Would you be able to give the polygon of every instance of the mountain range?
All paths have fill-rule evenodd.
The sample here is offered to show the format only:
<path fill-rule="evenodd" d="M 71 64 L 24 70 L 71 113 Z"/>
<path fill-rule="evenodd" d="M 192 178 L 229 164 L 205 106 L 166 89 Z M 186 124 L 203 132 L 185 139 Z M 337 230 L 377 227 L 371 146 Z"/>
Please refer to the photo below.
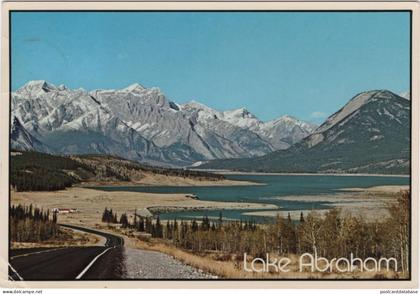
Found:
<path fill-rule="evenodd" d="M 375 90 L 361 93 L 352 98 L 346 105 L 332 115 L 311 134 L 289 148 L 285 150 L 280 150 L 258 157 L 247 159 L 216 160 L 203 164 L 199 168 L 212 169 L 225 169 L 247 171 L 272 172 L 286 172 L 297 173 L 301 172 L 350 173 L 410 174 L 410 100 L 402 97 L 386 90 Z"/>
<path fill-rule="evenodd" d="M 182 105 L 170 100 L 157 88 L 147 88 L 139 84 L 134 84 L 122 89 L 99 90 L 70 89 L 63 85 L 56 86 L 45 81 L 31 81 L 11 94 L 11 148 L 19 150 L 32 150 L 56 154 L 111 154 L 148 164 L 168 166 L 188 166 L 209 160 L 258 157 L 280 150 L 286 149 L 311 134 L 317 126 L 289 116 L 283 116 L 272 121 L 264 122 L 244 108 L 225 111 L 218 111 L 194 101 Z"/>

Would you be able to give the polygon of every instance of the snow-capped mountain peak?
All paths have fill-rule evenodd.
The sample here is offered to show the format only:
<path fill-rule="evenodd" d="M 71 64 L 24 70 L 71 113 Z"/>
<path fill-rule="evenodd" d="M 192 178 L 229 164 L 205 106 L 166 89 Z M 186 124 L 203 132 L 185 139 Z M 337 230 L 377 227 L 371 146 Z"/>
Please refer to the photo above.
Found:
<path fill-rule="evenodd" d="M 259 120 L 256 116 L 249 112 L 246 108 L 243 107 L 241 108 L 231 110 L 223 111 L 221 115 L 222 115 L 223 120 L 224 120 L 236 126 L 243 128 L 249 129 L 253 131 L 258 131 L 259 127 L 263 122 Z"/>
<path fill-rule="evenodd" d="M 88 91 L 82 89 L 72 90 L 63 85 L 57 87 L 45 81 L 32 81 L 12 94 L 12 113 L 16 118 L 14 122 L 19 132 L 15 130 L 16 148 L 21 143 L 26 150 L 30 146 L 44 150 L 46 145 L 55 153 L 109 153 L 136 160 L 164 164 L 188 165 L 198 161 L 217 159 L 257 156 L 263 155 L 274 150 L 286 148 L 307 135 L 304 123 L 295 119 L 281 118 L 290 121 L 287 128 L 280 124 L 271 126 L 261 121 L 245 108 L 223 111 L 216 110 L 196 101 L 180 105 L 172 101 L 157 87 L 146 88 L 137 82 L 123 89 L 103 89 Z"/>
<path fill-rule="evenodd" d="M 212 112 L 216 112 L 215 110 L 195 100 L 190 100 L 192 101 L 182 104 L 181 107 L 183 109 L 187 109 L 200 110 Z"/>
<path fill-rule="evenodd" d="M 43 93 L 52 91 L 57 89 L 55 85 L 49 83 L 44 80 L 35 80 L 33 81 L 27 82 L 24 86 L 20 88 L 17 92 L 24 93 L 41 94 Z"/>
<path fill-rule="evenodd" d="M 297 119 L 292 116 L 288 115 L 284 115 L 280 117 L 276 120 L 288 120 L 293 121 L 291 120 L 295 120 Z"/>
<path fill-rule="evenodd" d="M 47 82 L 48 81 L 42 80 L 34 80 L 26 83 L 23 87 L 26 88 L 36 88 L 34 87 L 49 88 L 53 89 L 57 88 L 52 84 Z"/>
<path fill-rule="evenodd" d="M 122 91 L 130 92 L 137 91 L 141 91 L 146 89 L 145 87 L 138 83 L 134 83 L 121 90 Z"/>
<path fill-rule="evenodd" d="M 225 117 L 228 119 L 239 118 L 257 118 L 253 114 L 249 112 L 246 108 L 242 107 L 237 109 L 225 111 L 223 112 Z"/>
<path fill-rule="evenodd" d="M 301 122 L 297 119 L 291 116 L 287 115 L 284 115 L 276 119 L 266 122 L 266 126 L 270 126 L 279 124 L 280 123 L 297 123 Z"/>
<path fill-rule="evenodd" d="M 353 97 L 339 110 L 328 118 L 316 131 L 284 151 L 274 152 L 261 157 L 249 159 L 235 159 L 227 161 L 215 161 L 203 164 L 200 168 L 225 169 L 232 169 L 250 171 L 283 172 L 340 173 L 375 173 L 398 174 L 410 174 L 410 148 L 411 144 L 410 135 L 410 101 L 389 91 L 383 90 L 376 90 L 361 93 Z M 296 124 L 292 129 L 299 130 Z"/>
<path fill-rule="evenodd" d="M 292 116 L 288 115 L 284 115 L 276 119 L 266 122 L 262 128 L 267 130 L 268 129 L 278 126 L 282 126 L 285 128 L 292 128 L 296 126 L 310 133 L 316 129 L 317 125 L 308 122 L 302 121 Z"/>
<path fill-rule="evenodd" d="M 60 84 L 57 88 L 58 90 L 63 91 L 67 90 L 67 88 L 64 84 Z"/>

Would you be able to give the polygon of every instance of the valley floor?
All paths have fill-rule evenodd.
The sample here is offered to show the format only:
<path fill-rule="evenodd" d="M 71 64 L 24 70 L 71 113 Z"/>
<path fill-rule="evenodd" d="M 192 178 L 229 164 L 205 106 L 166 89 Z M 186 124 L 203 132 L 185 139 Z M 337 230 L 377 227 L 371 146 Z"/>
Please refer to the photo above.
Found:
<path fill-rule="evenodd" d="M 299 272 L 295 270 L 280 275 L 275 273 L 264 274 L 244 272 L 241 261 L 230 257 L 226 259 L 221 252 L 195 254 L 177 247 L 161 239 L 143 240 L 126 229 L 122 229 L 117 226 L 112 228 L 101 222 L 101 216 L 105 207 L 112 208 L 119 216 L 123 213 L 127 213 L 131 222 L 135 209 L 139 213 L 146 213 L 150 210 L 185 209 L 189 210 L 200 209 L 241 209 L 254 210 L 249 214 L 256 215 L 276 216 L 280 212 L 275 205 L 237 202 L 222 202 L 198 200 L 184 194 L 158 194 L 139 192 L 116 191 L 112 192 L 80 187 L 74 187 L 62 191 L 46 192 L 11 192 L 11 204 L 34 204 L 44 209 L 63 208 L 77 208 L 77 213 L 59 214 L 59 223 L 74 224 L 85 227 L 96 228 L 116 234 L 125 239 L 124 261 L 126 271 L 124 275 L 124 279 L 171 278 L 207 279 L 218 278 L 249 279 L 326 279 L 366 279 L 377 278 L 376 274 L 380 274 L 382 278 L 395 278 L 394 273 L 385 272 L 381 273 L 374 273 L 342 274 L 332 273 L 328 274 Z M 369 219 L 383 217 L 386 210 L 386 205 L 395 201 L 395 193 L 409 187 L 405 186 L 379 186 L 365 189 L 353 188 L 334 195 L 321 195 L 279 196 L 283 199 L 305 201 L 321 201 L 349 212 L 359 214 Z M 84 238 L 85 245 L 102 244 L 103 240 L 95 239 L 87 234 Z M 146 261 L 143 266 L 139 266 L 136 260 Z M 15 248 L 23 248 L 24 244 L 13 244 Z M 292 218 L 300 217 L 300 212 L 292 214 Z M 295 264 L 298 257 L 291 256 Z M 35 248 L 40 244 L 33 244 Z M 76 235 L 82 233 L 76 231 Z M 63 246 L 71 246 L 70 243 Z"/>
<path fill-rule="evenodd" d="M 136 209 L 138 215 L 147 217 L 155 212 L 187 210 L 216 209 L 246 209 L 245 215 L 274 217 L 278 215 L 286 217 L 289 212 L 292 219 L 299 220 L 301 212 L 307 214 L 312 210 L 286 211 L 272 204 L 236 202 L 228 202 L 206 201 L 195 199 L 193 195 L 183 194 L 165 194 L 122 191 L 104 191 L 82 187 L 73 187 L 65 190 L 46 192 L 19 192 L 11 191 L 11 205 L 21 204 L 26 205 L 33 204 L 43 209 L 64 208 L 77 208 L 77 213 L 59 214 L 59 222 L 93 226 L 100 224 L 102 212 L 106 207 L 111 209 L 119 216 L 125 212 L 131 219 Z M 325 202 L 326 209 L 316 210 L 322 214 L 330 208 L 340 208 L 343 213 L 349 213 L 362 216 L 366 219 L 373 220 L 386 216 L 388 212 L 386 207 L 395 200 L 394 196 L 396 192 L 408 188 L 408 186 L 379 186 L 366 189 L 356 188 L 349 190 L 344 190 L 340 193 L 328 195 L 308 195 L 278 196 L 282 200 L 306 202 Z"/>
<path fill-rule="evenodd" d="M 395 202 L 395 194 L 402 190 L 408 190 L 410 186 L 402 185 L 396 185 L 394 186 L 378 186 L 367 188 L 362 188 L 340 189 L 341 193 L 316 195 L 299 195 L 281 196 L 275 197 L 276 199 L 290 201 L 296 201 L 310 203 L 322 202 L 326 205 L 326 209 L 321 209 L 315 210 L 321 214 L 326 213 L 329 209 L 334 208 L 340 209 L 342 214 L 349 214 L 362 217 L 366 220 L 374 221 L 389 215 L 387 207 L 391 204 Z M 283 217 L 287 217 L 289 213 L 293 220 L 299 220 L 302 212 L 304 217 L 313 210 L 280 211 L 282 210 L 260 210 L 258 211 L 245 212 L 244 215 L 256 216 L 275 217 L 279 215 Z"/>
<path fill-rule="evenodd" d="M 11 197 L 11 205 L 22 204 L 28 205 L 33 204 L 44 209 L 63 208 L 73 208 L 78 209 L 76 213 L 59 214 L 58 219 L 60 223 L 70 223 L 90 226 L 94 226 L 100 223 L 102 214 L 105 208 L 112 208 L 114 213 L 119 216 L 123 213 L 127 213 L 131 219 L 136 209 L 139 215 L 146 216 L 150 216 L 150 211 L 162 210 L 166 211 L 171 210 L 228 209 L 249 209 L 253 210 L 270 209 L 277 209 L 277 206 L 269 204 L 237 202 L 227 202 L 205 201 L 194 199 L 189 195 L 181 194 L 158 194 L 139 192 L 115 191 L 104 191 L 79 187 L 73 187 L 65 190 L 46 192 L 12 192 Z"/>

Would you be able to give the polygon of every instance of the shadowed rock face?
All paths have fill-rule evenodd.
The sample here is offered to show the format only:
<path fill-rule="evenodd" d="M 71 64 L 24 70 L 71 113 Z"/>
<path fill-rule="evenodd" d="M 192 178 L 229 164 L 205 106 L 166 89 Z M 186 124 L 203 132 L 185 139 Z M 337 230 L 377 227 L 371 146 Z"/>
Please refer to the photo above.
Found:
<path fill-rule="evenodd" d="M 375 90 L 361 93 L 352 98 L 345 106 L 332 115 L 310 135 L 286 150 L 277 151 L 261 157 L 251 159 L 247 161 L 241 160 L 215 161 L 203 166 L 209 168 L 227 168 L 243 170 L 273 171 L 282 172 L 337 172 L 360 173 L 409 173 L 410 147 L 410 101 L 386 90 Z"/>
<path fill-rule="evenodd" d="M 30 150 L 38 150 L 44 152 L 49 152 L 49 148 L 35 138 L 25 129 L 17 118 L 14 116 L 11 125 L 11 134 L 10 132 L 11 148 L 13 149 L 17 149 L 25 151 Z"/>
<path fill-rule="evenodd" d="M 126 88 L 118 90 L 96 90 L 89 92 L 82 89 L 71 90 L 62 85 L 57 87 L 44 81 L 31 81 L 12 94 L 12 116 L 20 122 L 20 127 L 35 144 L 26 143 L 15 134 L 12 138 L 13 148 L 26 150 L 30 148 L 40 151 L 69 154 L 100 153 L 112 154 L 152 164 L 185 166 L 203 160 L 261 156 L 273 151 L 286 148 L 310 134 L 315 126 L 287 117 L 283 117 L 275 121 L 264 123 L 244 109 L 220 112 L 195 102 L 181 105 L 171 101 L 157 88 L 146 88 L 138 84 L 134 84 Z"/>

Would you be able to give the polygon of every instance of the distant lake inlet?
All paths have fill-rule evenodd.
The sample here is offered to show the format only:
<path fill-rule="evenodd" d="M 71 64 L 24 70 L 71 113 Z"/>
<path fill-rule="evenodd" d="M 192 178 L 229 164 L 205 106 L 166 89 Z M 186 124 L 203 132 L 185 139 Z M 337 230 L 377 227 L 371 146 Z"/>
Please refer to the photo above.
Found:
<path fill-rule="evenodd" d="M 178 187 L 162 186 L 116 186 L 96 187 L 96 189 L 107 191 L 125 191 L 159 193 L 168 194 L 172 193 L 181 194 L 195 194 L 200 200 L 213 201 L 240 202 L 263 203 L 278 205 L 279 210 L 287 211 L 329 208 L 328 203 L 323 201 L 307 202 L 309 201 L 289 200 L 281 199 L 281 196 L 318 195 L 333 195 L 339 193 L 345 193 L 339 189 L 360 188 L 367 188 L 376 186 L 399 185 L 410 185 L 410 178 L 402 176 L 366 176 L 350 175 L 346 176 L 322 175 L 286 175 L 242 174 L 238 175 L 230 174 L 225 178 L 233 180 L 249 181 L 264 184 L 262 185 L 240 186 L 182 186 Z M 206 215 L 210 218 L 218 218 L 221 210 L 182 210 L 184 211 L 170 212 L 160 214 L 161 219 L 186 219 L 201 218 Z M 247 220 L 252 219 L 259 222 L 267 221 L 267 217 L 245 215 L 249 210 L 238 210 L 231 209 L 222 211 L 223 217 L 227 219 L 240 219 Z"/>

